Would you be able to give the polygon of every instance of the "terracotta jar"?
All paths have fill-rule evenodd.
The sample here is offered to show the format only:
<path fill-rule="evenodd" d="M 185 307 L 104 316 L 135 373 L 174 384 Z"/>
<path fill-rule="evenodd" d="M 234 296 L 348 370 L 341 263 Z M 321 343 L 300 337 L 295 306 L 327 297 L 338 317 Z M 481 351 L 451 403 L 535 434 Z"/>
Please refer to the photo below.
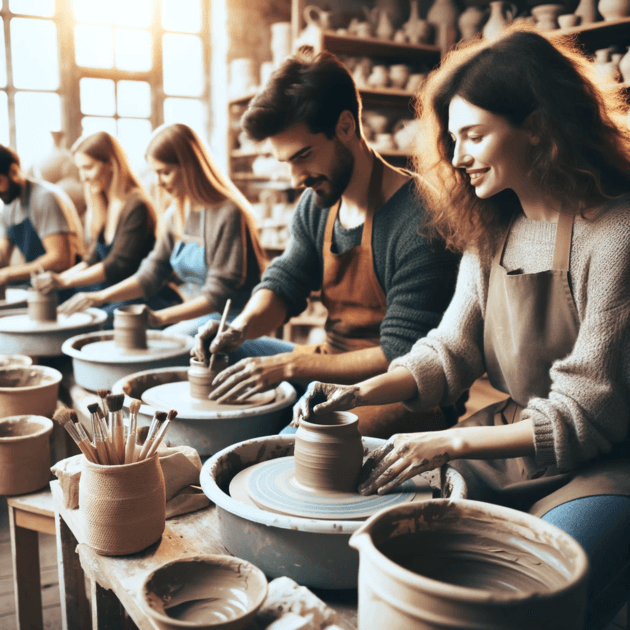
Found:
<path fill-rule="evenodd" d="M 601 14 L 605 21 L 610 21 L 624 18 L 630 16 L 630 0 L 599 0 L 598 7 L 599 13 Z"/>
<path fill-rule="evenodd" d="M 356 492 L 362 464 L 363 452 L 361 437 L 358 428 L 358 419 L 356 415 L 348 412 L 331 412 L 311 416 L 311 421 L 301 421 L 295 436 L 295 470 L 296 480 L 306 487 L 325 492 Z"/>
<path fill-rule="evenodd" d="M 380 511 L 363 524 L 351 537 L 349 545 L 359 551 L 358 630 L 381 628 L 389 630 L 443 630 L 447 628 L 497 630 L 529 630 L 533 628 L 553 628 L 557 630 L 576 630 L 582 627 L 586 598 L 588 559 L 582 547 L 565 532 L 537 517 L 512 509 L 477 501 L 436 499 L 409 503 Z"/>
<path fill-rule="evenodd" d="M 0 419 L 0 495 L 19 495 L 35 491 L 47 486 L 51 476 L 50 470 L 51 460 L 49 440 L 53 429 L 53 424 L 51 420 L 42 416 L 32 415 L 14 415 Z"/>
<path fill-rule="evenodd" d="M 490 9 L 490 16 L 483 29 L 483 37 L 486 39 L 494 39 L 500 35 L 507 25 L 513 21 L 517 11 L 517 7 L 513 4 L 499 0 L 495 0 L 489 3 Z"/>
<path fill-rule="evenodd" d="M 27 300 L 27 310 L 29 318 L 34 321 L 43 322 L 57 322 L 57 292 L 53 290 L 47 293 L 40 292 L 35 290 L 29 290 Z"/>
<path fill-rule="evenodd" d="M 190 359 L 190 367 L 188 371 L 188 378 L 190 385 L 190 393 L 192 397 L 197 399 L 206 400 L 213 388 L 212 383 L 215 377 L 224 369 L 228 366 L 228 355 L 216 354 L 212 371 L 202 363 L 194 359 Z"/>
<path fill-rule="evenodd" d="M 79 488 L 79 509 L 86 543 L 99 554 L 117 556 L 139 552 L 160 539 L 165 527 L 166 500 L 164 478 L 158 455 L 156 452 L 151 458 L 124 465 L 103 465 L 91 463 L 84 458 Z"/>
<path fill-rule="evenodd" d="M 146 309 L 144 305 L 129 305 L 115 309 L 113 322 L 114 336 L 114 342 L 116 346 L 128 350 L 138 350 L 147 348 L 147 338 L 148 316 Z"/>

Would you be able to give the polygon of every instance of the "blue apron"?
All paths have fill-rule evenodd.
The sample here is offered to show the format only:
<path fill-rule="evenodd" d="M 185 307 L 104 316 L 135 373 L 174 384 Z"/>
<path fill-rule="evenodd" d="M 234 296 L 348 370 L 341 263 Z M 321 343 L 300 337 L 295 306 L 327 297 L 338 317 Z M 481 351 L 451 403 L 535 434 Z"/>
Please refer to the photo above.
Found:
<path fill-rule="evenodd" d="M 199 290 L 204 284 L 208 270 L 206 262 L 205 247 L 206 211 L 203 210 L 201 235 L 199 237 L 183 234 L 174 248 L 169 260 L 173 270 L 184 284 L 178 288 L 189 299 L 199 294 Z"/>

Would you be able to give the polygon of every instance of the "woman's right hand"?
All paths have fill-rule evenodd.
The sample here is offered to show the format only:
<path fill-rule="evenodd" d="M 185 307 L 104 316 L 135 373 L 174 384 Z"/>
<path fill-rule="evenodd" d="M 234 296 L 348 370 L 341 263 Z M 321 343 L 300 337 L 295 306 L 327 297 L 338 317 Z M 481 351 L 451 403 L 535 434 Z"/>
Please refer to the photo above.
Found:
<path fill-rule="evenodd" d="M 101 296 L 99 292 L 95 292 L 91 293 L 77 293 L 59 306 L 58 312 L 67 316 L 70 316 L 76 312 L 83 311 L 91 307 L 97 307 L 103 304 L 105 301 Z"/>
<path fill-rule="evenodd" d="M 60 274 L 51 271 L 47 271 L 38 274 L 32 278 L 31 283 L 34 289 L 43 293 L 48 293 L 53 290 L 65 287 L 65 285 Z"/>
<path fill-rule="evenodd" d="M 244 331 L 229 324 L 221 334 L 217 334 L 220 326 L 220 322 L 216 320 L 210 320 L 199 328 L 198 332 L 194 339 L 194 345 L 191 351 L 191 355 L 198 361 L 208 366 L 211 354 L 215 353 L 228 354 L 238 349 L 245 339 L 245 335 Z"/>
<path fill-rule="evenodd" d="M 349 410 L 361 404 L 362 400 L 359 394 L 360 389 L 359 385 L 337 385 L 328 383 L 312 382 L 305 393 L 295 405 L 293 411 L 293 418 L 289 426 L 298 427 L 301 420 L 308 421 L 312 414 L 334 411 L 344 411 Z"/>

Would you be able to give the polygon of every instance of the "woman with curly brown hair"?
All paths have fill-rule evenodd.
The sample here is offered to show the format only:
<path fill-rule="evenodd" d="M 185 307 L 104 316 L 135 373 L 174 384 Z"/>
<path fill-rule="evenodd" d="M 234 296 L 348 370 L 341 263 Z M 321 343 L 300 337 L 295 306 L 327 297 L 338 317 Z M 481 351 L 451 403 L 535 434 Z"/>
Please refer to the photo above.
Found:
<path fill-rule="evenodd" d="M 630 132 L 623 121 L 625 112 L 621 95 L 595 85 L 586 60 L 562 43 L 553 43 L 526 28 L 515 28 L 493 43 L 479 42 L 453 52 L 429 78 L 419 102 L 423 146 L 418 153 L 418 166 L 425 179 L 424 196 L 430 195 L 431 226 L 455 249 L 463 252 L 455 295 L 438 328 L 419 341 L 408 354 L 391 363 L 388 373 L 351 386 L 314 383 L 296 407 L 294 423 L 319 411 L 402 401 L 417 411 L 452 402 L 486 371 L 493 386 L 510 396 L 442 432 L 397 434 L 373 454 L 360 489 L 363 493 L 384 492 L 408 478 L 449 461 L 465 475 L 471 498 L 502 504 L 538 515 L 570 533 L 585 547 L 591 562 L 591 580 L 585 628 L 602 628 L 628 599 L 630 562 Z"/>

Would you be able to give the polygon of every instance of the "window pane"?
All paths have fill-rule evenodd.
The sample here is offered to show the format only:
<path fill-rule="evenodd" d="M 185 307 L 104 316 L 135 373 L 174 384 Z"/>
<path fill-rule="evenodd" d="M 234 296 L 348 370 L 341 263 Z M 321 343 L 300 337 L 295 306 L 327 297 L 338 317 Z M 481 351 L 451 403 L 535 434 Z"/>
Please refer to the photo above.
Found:
<path fill-rule="evenodd" d="M 3 87 L 7 85 L 6 60 L 6 54 L 4 32 L 4 26 L 3 28 L 4 21 L 0 18 L 0 86 Z"/>
<path fill-rule="evenodd" d="M 120 116 L 139 117 L 149 117 L 151 112 L 151 100 L 150 87 L 149 83 L 137 81 L 122 80 L 117 83 L 117 103 L 118 113 Z"/>
<path fill-rule="evenodd" d="M 80 81 L 80 97 L 81 113 L 100 116 L 110 116 L 114 115 L 116 110 L 115 101 L 115 92 L 114 81 L 105 79 L 87 78 L 82 78 Z"/>
<path fill-rule="evenodd" d="M 111 68 L 113 65 L 113 50 L 112 31 L 111 27 L 102 26 L 82 25 L 76 25 L 75 32 L 75 56 L 77 65 L 86 67 L 101 68 Z"/>
<path fill-rule="evenodd" d="M 59 95 L 54 93 L 38 92 L 17 92 L 15 96 L 15 112 L 17 151 L 25 170 L 42 159 L 51 151 L 53 144 L 50 131 L 59 131 L 61 127 L 61 104 Z"/>
<path fill-rule="evenodd" d="M 14 85 L 18 88 L 37 89 L 56 89 L 59 85 L 59 74 L 57 44 L 57 31 L 54 22 L 46 20 L 19 18 L 12 18 L 11 23 L 11 42 Z"/>
<path fill-rule="evenodd" d="M 197 36 L 174 34 L 165 34 L 163 38 L 163 85 L 165 93 L 173 95 L 188 96 L 200 96 L 204 89 L 203 60 L 201 39 Z"/>
<path fill-rule="evenodd" d="M 201 0 L 163 0 L 162 7 L 162 21 L 163 27 L 167 30 L 190 32 L 200 32 L 202 23 Z"/>
<path fill-rule="evenodd" d="M 119 26 L 125 26 L 146 28 L 150 26 L 152 10 L 152 4 L 151 0 L 109 0 L 112 6 L 114 12 L 113 19 L 115 24 Z"/>
<path fill-rule="evenodd" d="M 184 123 L 192 128 L 204 139 L 206 139 L 207 133 L 206 127 L 207 115 L 207 110 L 205 105 L 201 101 L 194 99 L 172 98 L 167 98 L 164 102 L 164 122 L 167 124 Z"/>
<path fill-rule="evenodd" d="M 115 36 L 115 50 L 116 68 L 131 71 L 146 71 L 151 69 L 152 65 L 152 49 L 150 33 L 148 31 L 125 29 L 116 29 Z"/>
<path fill-rule="evenodd" d="M 14 13 L 46 17 L 51 17 L 54 15 L 55 7 L 55 0 L 10 0 L 9 5 L 10 10 Z"/>
<path fill-rule="evenodd" d="M 108 0 L 73 0 L 75 18 L 79 22 L 91 22 L 107 24 L 112 22 L 112 3 Z"/>
<path fill-rule="evenodd" d="M 152 129 L 149 121 L 145 119 L 128 119 L 122 118 L 118 120 L 118 137 L 128 156 L 131 165 L 134 170 L 141 170 L 144 166 L 144 156 Z"/>
<path fill-rule="evenodd" d="M 8 102 L 7 93 L 3 91 L 0 91 L 0 144 L 9 145 L 10 143 L 9 119 L 8 108 Z"/>
<path fill-rule="evenodd" d="M 116 122 L 114 118 L 94 117 L 82 117 L 82 135 L 89 135 L 101 131 L 105 131 L 116 137 Z"/>

